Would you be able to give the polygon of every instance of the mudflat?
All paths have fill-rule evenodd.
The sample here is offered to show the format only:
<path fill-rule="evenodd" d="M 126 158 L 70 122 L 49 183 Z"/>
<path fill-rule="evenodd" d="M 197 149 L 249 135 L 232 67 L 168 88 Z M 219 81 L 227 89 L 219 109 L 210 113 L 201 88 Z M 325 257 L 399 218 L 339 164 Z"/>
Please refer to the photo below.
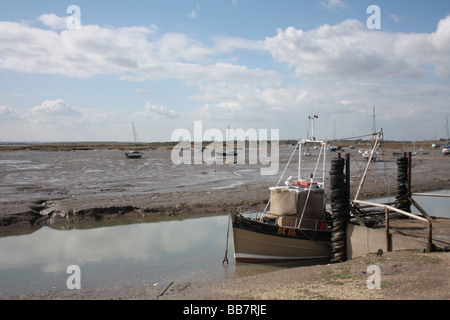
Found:
<path fill-rule="evenodd" d="M 0 162 L 2 166 L 0 173 L 0 188 L 2 192 L 0 198 L 0 234 L 23 232 L 48 224 L 67 224 L 96 221 L 104 219 L 137 219 L 153 216 L 194 215 L 211 215 L 224 214 L 238 210 L 263 209 L 269 198 L 269 188 L 277 183 L 292 151 L 292 146 L 280 146 L 278 175 L 261 175 L 261 164 L 237 164 L 233 163 L 209 164 L 185 164 L 177 165 L 172 162 L 170 149 L 160 149 L 144 151 L 144 157 L 140 159 L 126 159 L 122 150 L 103 149 L 64 151 L 9 150 L 0 152 Z M 359 199 L 387 197 L 394 201 L 397 185 L 397 158 L 402 155 L 402 149 L 384 148 L 376 161 L 372 163 L 360 192 Z M 450 189 L 450 180 L 448 173 L 450 166 L 450 157 L 443 156 L 439 150 L 429 148 L 425 154 L 414 155 L 412 165 L 412 192 Z M 365 163 L 358 151 L 349 149 L 352 196 L 356 193 Z M 291 175 L 295 176 L 297 168 L 291 165 L 285 173 L 280 185 Z M 337 156 L 336 152 L 329 152 L 327 160 Z"/>

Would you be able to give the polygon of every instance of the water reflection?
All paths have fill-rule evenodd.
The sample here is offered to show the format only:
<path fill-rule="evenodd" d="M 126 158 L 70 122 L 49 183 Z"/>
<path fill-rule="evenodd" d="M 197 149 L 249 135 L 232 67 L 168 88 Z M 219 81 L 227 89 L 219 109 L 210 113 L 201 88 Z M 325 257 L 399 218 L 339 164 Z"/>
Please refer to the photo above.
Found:
<path fill-rule="evenodd" d="M 443 197 L 421 196 L 417 196 L 413 194 L 412 198 L 430 215 L 432 216 L 450 218 L 450 212 L 449 208 L 450 200 L 448 197 Z M 381 198 L 370 201 L 381 203 L 385 203 L 395 201 L 395 197 L 390 198 Z M 428 192 L 425 194 L 431 194 L 450 195 L 450 190 L 443 190 L 439 191 Z M 418 209 L 413 205 L 411 205 L 411 212 L 414 214 L 421 215 Z"/>
<path fill-rule="evenodd" d="M 151 285 L 169 280 L 190 281 L 208 281 L 276 270 L 282 266 L 247 265 L 234 265 L 231 239 L 228 246 L 228 265 L 221 265 L 225 253 L 228 216 L 220 216 L 146 223 L 142 223 L 85 229 L 60 230 L 48 227 L 44 227 L 31 234 L 0 238 L 0 281 L 1 295 L 5 296 L 35 291 L 55 290 L 65 290 L 66 272 L 67 267 L 74 264 L 80 266 L 82 275 L 82 288 L 116 285 Z"/>
<path fill-rule="evenodd" d="M 450 199 L 448 198 L 432 197 L 422 196 L 413 196 L 413 199 L 432 216 L 443 217 L 450 218 L 450 209 L 449 211 Z M 430 192 L 430 194 L 439 194 L 450 195 L 450 190 L 445 190 L 441 191 Z M 414 207 L 413 205 L 414 209 L 413 213 L 419 214 L 418 210 Z"/>

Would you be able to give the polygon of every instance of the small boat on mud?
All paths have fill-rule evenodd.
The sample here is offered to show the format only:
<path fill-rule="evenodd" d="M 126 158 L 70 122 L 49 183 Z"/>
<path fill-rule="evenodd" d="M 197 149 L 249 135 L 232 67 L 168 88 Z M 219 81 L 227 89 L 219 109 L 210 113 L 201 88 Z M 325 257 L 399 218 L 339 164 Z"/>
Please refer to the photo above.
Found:
<path fill-rule="evenodd" d="M 263 211 L 255 211 L 244 213 L 232 213 L 231 217 L 233 234 L 234 256 L 236 262 L 258 262 L 309 261 L 326 260 L 330 258 L 331 252 L 331 243 L 332 223 L 331 216 L 326 212 L 325 177 L 326 168 L 325 163 L 327 141 L 315 140 L 299 140 L 293 154 L 299 149 L 299 158 L 298 175 L 296 179 L 288 178 L 283 186 L 279 186 L 282 176 L 275 187 L 270 188 L 270 200 Z M 305 161 L 305 165 L 309 165 L 308 169 L 302 168 L 302 147 L 310 147 L 319 145 L 317 161 L 312 161 L 309 155 Z M 307 178 L 302 177 L 307 174 Z"/>
<path fill-rule="evenodd" d="M 445 155 L 446 155 L 450 154 L 450 144 L 445 144 L 442 150 L 442 154 Z"/>
<path fill-rule="evenodd" d="M 217 151 L 216 154 L 220 156 L 237 156 L 238 152 L 237 150 L 223 150 L 221 151 Z"/>
<path fill-rule="evenodd" d="M 126 157 L 129 158 L 134 159 L 141 158 L 143 155 L 143 153 L 133 150 L 129 150 L 131 151 L 125 152 Z M 134 136 L 135 144 L 137 145 L 139 142 L 137 135 L 137 133 L 134 126 L 134 123 L 132 123 L 133 132 Z"/>
<path fill-rule="evenodd" d="M 450 150 L 449 137 L 448 117 L 446 115 L 446 123 L 447 135 L 447 139 L 446 143 L 443 148 L 441 152 L 442 152 L 443 155 L 447 155 L 450 154 Z"/>
<path fill-rule="evenodd" d="M 376 160 L 377 158 L 378 153 L 377 152 L 373 152 L 370 150 L 366 150 L 362 152 L 362 157 L 367 161 L 372 160 Z"/>
<path fill-rule="evenodd" d="M 129 158 L 140 158 L 144 155 L 142 153 L 138 151 L 132 151 L 134 150 L 130 151 L 129 151 L 125 153 L 126 157 Z"/>

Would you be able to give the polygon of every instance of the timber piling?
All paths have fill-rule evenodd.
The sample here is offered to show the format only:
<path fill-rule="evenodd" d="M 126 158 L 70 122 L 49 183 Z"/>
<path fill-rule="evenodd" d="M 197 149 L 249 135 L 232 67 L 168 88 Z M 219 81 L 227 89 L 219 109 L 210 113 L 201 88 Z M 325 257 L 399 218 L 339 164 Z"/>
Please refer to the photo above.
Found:
<path fill-rule="evenodd" d="M 349 209 L 349 198 L 346 175 L 344 173 L 345 160 L 338 154 L 338 158 L 332 159 L 330 171 L 330 181 L 331 193 L 330 197 L 331 203 L 331 212 L 333 220 L 333 226 L 331 240 L 331 247 L 332 251 L 331 260 L 332 263 L 346 261 L 346 229 L 350 218 Z"/>

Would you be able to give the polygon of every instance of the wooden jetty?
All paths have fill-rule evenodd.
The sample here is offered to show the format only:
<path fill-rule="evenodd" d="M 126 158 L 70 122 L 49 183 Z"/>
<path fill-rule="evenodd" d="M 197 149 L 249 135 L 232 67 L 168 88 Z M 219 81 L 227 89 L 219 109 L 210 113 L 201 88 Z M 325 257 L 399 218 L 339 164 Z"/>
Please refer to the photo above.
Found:
<path fill-rule="evenodd" d="M 398 159 L 398 183 L 396 201 L 382 204 L 358 199 L 359 189 L 354 199 L 350 199 L 350 157 L 348 152 L 345 156 L 345 183 L 347 190 L 345 196 L 348 201 L 347 215 L 340 219 L 346 220 L 345 235 L 345 252 L 333 252 L 332 262 L 336 262 L 350 259 L 370 253 L 381 253 L 385 251 L 394 251 L 414 249 L 419 249 L 428 252 L 437 251 L 450 251 L 450 219 L 446 218 L 434 217 L 426 212 L 412 196 L 431 196 L 427 194 L 411 194 L 411 165 L 412 155 L 404 153 L 402 157 Z M 410 209 L 411 205 L 415 206 L 421 215 L 412 214 Z M 337 233 L 342 236 L 337 240 L 343 242 L 342 233 L 344 232 L 340 229 L 332 239 L 337 239 Z M 450 197 L 450 195 L 431 195 L 442 197 Z M 338 153 L 338 160 L 342 155 Z M 333 209 L 333 203 L 335 199 L 331 199 Z M 343 223 L 335 221 L 340 225 Z"/>

